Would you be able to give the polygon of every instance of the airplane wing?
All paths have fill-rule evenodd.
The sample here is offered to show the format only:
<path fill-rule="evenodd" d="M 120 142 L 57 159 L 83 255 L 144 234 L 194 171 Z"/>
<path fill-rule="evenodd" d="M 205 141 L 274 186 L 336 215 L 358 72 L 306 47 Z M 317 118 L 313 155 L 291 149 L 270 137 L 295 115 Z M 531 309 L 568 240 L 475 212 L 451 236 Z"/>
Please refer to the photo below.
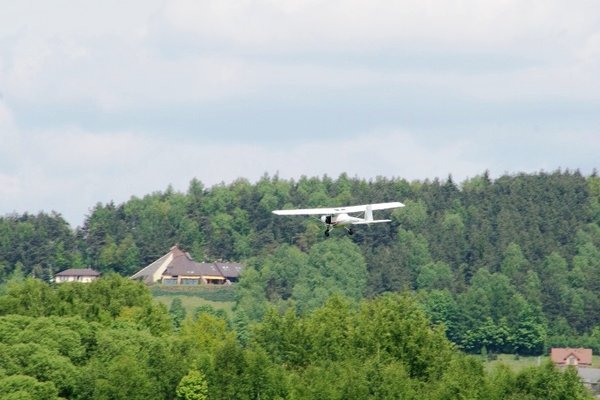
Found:
<path fill-rule="evenodd" d="M 370 205 L 372 210 L 380 210 L 398 208 L 406 206 L 402 203 L 398 202 L 389 202 L 387 203 L 380 203 L 372 204 Z M 359 206 L 362 207 L 367 207 L 367 205 L 362 205 L 364 206 Z"/>
<path fill-rule="evenodd" d="M 277 215 L 320 215 L 337 214 L 346 213 L 365 212 L 370 205 L 371 210 L 379 210 L 395 208 L 404 207 L 404 204 L 397 202 L 389 202 L 387 203 L 379 203 L 367 205 L 361 205 L 342 207 L 322 208 L 302 209 L 280 210 L 274 210 L 273 213 Z"/>
<path fill-rule="evenodd" d="M 341 213 L 348 212 L 346 211 L 335 211 L 341 208 L 314 208 L 312 209 L 297 209 L 281 210 L 277 210 L 271 211 L 277 215 L 323 215 Z"/>

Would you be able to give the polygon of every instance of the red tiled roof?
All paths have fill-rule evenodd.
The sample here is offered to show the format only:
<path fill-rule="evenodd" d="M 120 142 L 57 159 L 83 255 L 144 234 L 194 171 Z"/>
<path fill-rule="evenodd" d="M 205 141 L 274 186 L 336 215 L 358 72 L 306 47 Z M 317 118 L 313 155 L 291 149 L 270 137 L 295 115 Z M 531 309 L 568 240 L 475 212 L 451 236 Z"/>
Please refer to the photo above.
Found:
<path fill-rule="evenodd" d="M 573 356 L 577 358 L 579 364 L 583 364 L 592 365 L 592 349 L 582 348 L 551 348 L 551 358 L 552 362 L 559 364 L 567 363 L 567 359 L 571 356 Z"/>

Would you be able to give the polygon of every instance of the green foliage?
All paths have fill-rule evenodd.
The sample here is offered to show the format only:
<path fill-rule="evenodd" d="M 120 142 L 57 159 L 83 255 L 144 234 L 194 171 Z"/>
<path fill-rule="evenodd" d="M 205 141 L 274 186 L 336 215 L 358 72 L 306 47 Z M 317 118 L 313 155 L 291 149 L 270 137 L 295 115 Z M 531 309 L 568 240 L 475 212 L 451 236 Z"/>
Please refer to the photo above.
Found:
<path fill-rule="evenodd" d="M 308 346 L 309 339 L 306 334 L 305 324 L 296 315 L 291 308 L 282 315 L 272 308 L 268 310 L 260 324 L 253 326 L 252 341 L 266 350 L 273 362 L 280 365 L 284 365 L 292 367 L 297 366 L 305 366 L 308 362 L 310 350 Z"/>
<path fill-rule="evenodd" d="M 186 311 L 182 304 L 181 298 L 175 297 L 172 301 L 171 305 L 169 309 L 169 314 L 171 318 L 176 329 L 178 330 L 186 316 Z"/>
<path fill-rule="evenodd" d="M 7 400 L 57 400 L 61 399 L 58 395 L 58 391 L 52 382 L 40 382 L 32 377 L 24 375 L 13 375 L 0 378 L 0 398 Z"/>
<path fill-rule="evenodd" d="M 358 300 L 362 298 L 366 287 L 367 274 L 365 261 L 357 245 L 353 244 L 348 238 L 338 240 L 332 239 L 313 246 L 309 254 L 308 265 L 300 271 L 297 282 L 292 291 L 292 297 L 296 302 L 298 311 L 302 313 L 310 311 L 323 304 L 333 293 L 339 293 L 353 299 Z"/>
<path fill-rule="evenodd" d="M 223 341 L 216 347 L 213 367 L 215 372 L 212 380 L 213 384 L 210 386 L 212 399 L 249 399 L 249 390 L 250 382 L 247 374 L 248 366 L 243 351 L 236 341 L 231 338 Z"/>
<path fill-rule="evenodd" d="M 3 398 L 175 398 L 177 386 L 189 371 L 203 371 L 211 397 L 272 398 L 563 398 L 568 388 L 585 397 L 572 375 L 543 368 L 517 374 L 505 371 L 483 372 L 473 359 L 459 356 L 454 346 L 469 352 L 541 354 L 553 345 L 588 346 L 600 352 L 600 179 L 561 170 L 549 173 L 506 175 L 492 180 L 487 172 L 458 184 L 449 178 L 408 182 L 402 178 L 365 180 L 347 176 L 301 177 L 296 181 L 265 175 L 254 184 L 242 179 L 208 188 L 194 178 L 185 194 L 170 188 L 119 204 L 96 204 L 81 228 L 73 231 L 58 213 L 0 216 L 0 347 L 0 386 Z M 157 259 L 176 243 L 200 260 L 230 259 L 247 264 L 239 283 L 229 288 L 181 290 L 176 296 L 201 296 L 211 300 L 236 302 L 233 319 L 206 308 L 196 315 L 185 316 L 175 301 L 169 309 L 153 302 L 152 293 L 141 284 L 122 278 Z M 317 218 L 280 218 L 270 212 L 276 208 L 300 208 L 389 201 L 401 200 L 408 206 L 389 213 L 392 223 L 357 227 L 352 238 L 337 230 L 326 240 Z M 92 267 L 104 272 L 102 279 L 91 284 L 47 284 L 56 272 L 70 267 Z M 218 374 L 223 367 L 236 388 Z M 417 296 L 386 294 L 418 290 Z M 173 289 L 153 288 L 154 293 Z"/>
<path fill-rule="evenodd" d="M 453 275 L 449 265 L 441 261 L 436 263 L 430 263 L 423 266 L 418 273 L 417 279 L 416 280 L 417 288 L 422 289 L 434 290 L 435 289 L 440 290 L 452 287 L 453 279 Z"/>
<path fill-rule="evenodd" d="M 58 303 L 57 294 L 49 285 L 38 279 L 32 278 L 28 278 L 22 281 L 10 282 L 6 289 L 5 293 L 0 297 L 0 315 L 12 314 L 16 314 L 32 316 L 47 316 L 52 314 L 57 303 Z"/>
<path fill-rule="evenodd" d="M 307 255 L 294 246 L 282 245 L 277 248 L 273 253 L 261 260 L 259 265 L 261 278 L 264 282 L 265 288 L 265 294 L 268 300 L 272 301 L 276 301 L 280 299 L 287 300 L 292 296 L 294 286 L 297 282 L 300 274 L 308 262 Z"/>
<path fill-rule="evenodd" d="M 197 370 L 192 370 L 182 378 L 176 390 L 176 395 L 178 400 L 204 400 L 208 399 L 208 387 L 206 379 L 203 373 Z"/>
<path fill-rule="evenodd" d="M 236 309 L 244 312 L 251 319 L 257 320 L 262 318 L 267 308 L 267 300 L 265 296 L 264 280 L 261 278 L 261 274 L 250 265 L 247 265 L 242 273 L 241 279 L 239 284 L 236 288 Z"/>
<path fill-rule="evenodd" d="M 460 311 L 457 303 L 451 292 L 447 289 L 440 290 L 424 291 L 419 292 L 419 299 L 428 318 L 433 325 L 439 325 L 445 329 L 446 335 L 452 342 L 459 343 L 462 332 L 460 325 Z"/>
<path fill-rule="evenodd" d="M 250 319 L 260 319 L 266 311 L 268 300 L 283 307 L 293 306 L 301 313 L 307 313 L 322 305 L 332 295 L 337 293 L 342 294 L 357 301 L 363 297 L 366 287 L 367 275 L 366 264 L 358 246 L 346 238 L 340 239 L 332 239 L 314 245 L 308 254 L 303 253 L 294 247 L 285 245 L 278 247 L 272 255 L 252 260 L 243 273 L 241 281 L 236 289 L 237 301 L 237 309 L 243 310 Z"/>
<path fill-rule="evenodd" d="M 155 285 L 150 287 L 150 291 L 153 297 L 162 296 L 189 297 L 198 297 L 209 301 L 218 302 L 235 302 L 235 287 L 223 285 L 215 286 L 208 286 L 200 285 L 196 286 L 188 285 L 183 286 L 169 285 Z"/>
<path fill-rule="evenodd" d="M 388 246 L 381 246 L 375 249 L 369 260 L 369 280 L 367 290 L 370 294 L 376 294 L 388 291 L 398 291 L 416 288 L 416 280 L 418 272 L 424 266 L 432 262 L 426 238 L 422 235 L 399 227 L 397 240 Z"/>
<path fill-rule="evenodd" d="M 432 329 L 420 306 L 411 297 L 396 295 L 386 295 L 363 304 L 358 317 L 361 323 L 353 329 L 356 333 L 355 342 L 363 356 L 374 353 L 377 357 L 390 358 L 403 362 L 410 377 L 421 379 L 435 379 L 439 377 L 451 357 L 452 347 L 445 337 L 443 330 L 437 328 Z"/>
<path fill-rule="evenodd" d="M 473 357 L 465 356 L 456 356 L 450 362 L 447 371 L 438 383 L 435 398 L 442 400 L 465 399 L 486 399 L 488 390 L 485 384 L 485 378 L 481 363 Z"/>
<path fill-rule="evenodd" d="M 580 399 L 588 399 L 589 395 L 581 383 L 576 371 L 573 367 L 567 368 L 565 372 L 559 371 L 549 362 L 538 368 L 533 368 L 527 369 L 517 375 L 515 385 L 515 393 L 528 395 L 532 398 L 541 398 L 553 400 Z"/>
<path fill-rule="evenodd" d="M 509 371 L 486 374 L 480 362 L 462 354 L 446 339 L 443 328 L 432 326 L 426 315 L 455 319 L 451 294 L 448 290 L 434 291 L 434 298 L 426 308 L 418 299 L 428 292 L 422 291 L 418 297 L 407 294 L 386 294 L 370 300 L 358 300 L 337 294 L 327 299 L 323 305 L 299 315 L 292 306 L 282 313 L 271 306 L 261 320 L 250 324 L 242 314 L 231 324 L 214 310 L 203 309 L 194 318 L 186 316 L 177 332 L 170 323 L 166 309 L 159 312 L 144 302 L 144 290 L 136 303 L 120 292 L 137 288 L 113 277 L 101 285 L 74 285 L 68 290 L 34 282 L 30 279 L 11 283 L 9 290 L 14 299 L 14 314 L 0 316 L 0 394 L 9 399 L 184 399 L 313 399 L 317 398 L 378 399 L 452 399 L 457 398 L 484 399 L 522 398 L 587 399 L 588 395 L 573 371 L 559 372 L 550 367 L 543 367 L 516 374 Z M 61 305 L 65 300 L 85 308 L 85 299 L 93 299 L 116 309 L 98 321 L 93 314 L 87 321 L 72 307 Z M 48 294 L 54 303 L 41 310 L 51 315 L 40 315 L 40 310 L 22 306 L 40 293 L 26 293 L 25 288 Z M 491 287 L 504 279 L 487 275 Z M 495 321 L 489 320 L 479 328 L 493 329 Z M 535 313 L 515 320 L 536 320 Z M 501 319 L 499 323 L 509 325 L 509 319 Z M 476 278 L 477 285 L 484 285 L 483 279 Z M 115 303 L 101 302 L 114 297 Z M 524 314 L 532 311 L 522 306 Z"/>

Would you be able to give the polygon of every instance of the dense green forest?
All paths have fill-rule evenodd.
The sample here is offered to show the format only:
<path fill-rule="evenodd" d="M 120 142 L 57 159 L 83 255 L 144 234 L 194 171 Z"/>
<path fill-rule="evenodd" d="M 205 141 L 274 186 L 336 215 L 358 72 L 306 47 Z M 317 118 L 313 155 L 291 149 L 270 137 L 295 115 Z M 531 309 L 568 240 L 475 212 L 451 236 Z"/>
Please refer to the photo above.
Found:
<path fill-rule="evenodd" d="M 381 178 L 369 181 L 341 175 L 336 180 L 326 176 L 286 180 L 266 175 L 254 184 L 242 179 L 206 189 L 199 180 L 192 180 L 185 194 L 170 189 L 118 204 L 95 204 L 81 227 L 73 230 L 58 213 L 8 215 L 0 219 L 0 280 L 16 272 L 49 280 L 55 272 L 72 267 L 87 267 L 128 276 L 162 255 L 176 242 L 197 260 L 225 259 L 245 262 L 248 266 L 237 291 L 238 307 L 252 320 L 261 320 L 270 304 L 282 311 L 292 308 L 301 315 L 320 306 L 335 292 L 357 301 L 387 292 L 416 291 L 433 323 L 443 323 L 448 338 L 469 353 L 481 351 L 540 354 L 552 345 L 586 345 L 600 353 L 600 179 L 597 175 L 583 176 L 577 171 L 557 171 L 549 173 L 506 175 L 493 180 L 485 173 L 457 184 L 452 180 L 413 181 Z M 318 218 L 274 216 L 271 211 L 278 208 L 331 206 L 402 200 L 407 206 L 390 212 L 393 223 L 358 228 L 351 238 L 339 231 L 326 240 Z"/>
<path fill-rule="evenodd" d="M 208 188 L 194 178 L 185 194 L 169 189 L 119 204 L 95 204 L 81 227 L 74 229 L 56 212 L 0 217 L 0 279 L 5 282 L 0 312 L 4 323 L 22 330 L 35 322 L 29 318 L 41 316 L 70 332 L 81 330 L 81 353 L 74 360 L 57 349 L 43 349 L 67 358 L 75 370 L 98 367 L 118 354 L 103 354 L 97 345 L 101 337 L 129 337 L 125 332 L 104 333 L 104 329 L 137 331 L 130 346 L 150 346 L 164 334 L 174 338 L 169 345 L 178 346 L 189 326 L 209 316 L 188 316 L 173 327 L 167 313 L 146 302 L 147 293 L 136 287 L 141 300 L 128 299 L 113 306 L 109 300 L 93 302 L 87 288 L 62 289 L 46 283 L 60 269 L 88 266 L 104 273 L 128 276 L 158 258 L 176 242 L 197 260 L 229 259 L 248 265 L 236 289 L 235 316 L 211 316 L 220 324 L 219 339 L 212 338 L 210 355 L 203 350 L 172 371 L 161 398 L 172 398 L 183 375 L 190 373 L 189 382 L 205 380 L 212 398 L 239 398 L 232 394 L 217 394 L 214 386 L 222 384 L 214 370 L 232 374 L 248 382 L 262 379 L 271 391 L 260 398 L 351 398 L 342 393 L 318 396 L 317 383 L 323 392 L 350 390 L 343 374 L 357 374 L 352 381 L 361 398 L 388 398 L 373 390 L 374 383 L 386 388 L 386 379 L 405 381 L 402 393 L 427 393 L 426 398 L 457 398 L 443 391 L 453 384 L 437 386 L 442 380 L 459 380 L 459 371 L 469 370 L 478 384 L 469 389 L 456 382 L 456 390 L 493 390 L 497 383 L 517 398 L 537 398 L 529 385 L 543 379 L 535 374 L 554 374 L 550 367 L 515 376 L 505 370 L 485 375 L 478 363 L 456 351 L 539 355 L 556 345 L 587 346 L 600 353 L 600 177 L 561 170 L 550 173 L 506 175 L 493 180 L 485 173 L 457 184 L 452 178 L 410 182 L 399 178 L 366 180 L 340 175 L 336 180 L 327 176 L 286 180 L 266 175 L 255 184 L 242 179 Z M 361 227 L 351 237 L 338 230 L 326 239 L 318 218 L 274 216 L 272 209 L 347 205 L 401 200 L 407 207 L 390 212 L 392 223 Z M 389 329 L 402 329 L 404 318 L 417 317 L 416 343 L 436 342 L 427 350 L 419 345 L 378 342 L 401 340 L 405 332 L 389 332 L 390 337 L 368 342 L 370 326 L 361 320 L 378 317 L 399 323 Z M 228 357 L 265 365 L 264 377 L 247 378 L 248 371 L 237 369 Z M 71 385 L 67 391 L 54 385 L 61 397 L 85 398 Z M 40 305 L 21 285 L 38 285 Z M 433 351 L 437 354 L 419 355 L 408 361 L 405 351 Z M 155 351 L 171 354 L 188 350 L 169 347 Z M 225 372 L 215 366 L 221 361 L 233 369 Z M 102 394 L 96 381 L 97 398 L 120 398 Z M 23 356 L 17 354 L 16 368 L 24 367 Z M 247 389 L 247 398 L 257 398 L 256 389 Z M 138 374 L 161 374 L 150 367 Z M 103 379 L 114 371 L 104 371 L 94 379 Z M 400 388 L 389 386 L 389 399 Z M 25 297 L 7 296 L 13 289 Z M 23 372 L 41 384 L 47 381 Z M 220 360 L 218 348 L 228 354 Z M 271 380 L 283 383 L 274 389 Z M 0 368 L 0 376 L 12 374 Z"/>
<path fill-rule="evenodd" d="M 480 359 L 461 352 L 446 338 L 442 326 L 432 327 L 415 295 L 390 293 L 356 302 L 335 294 L 319 307 L 300 316 L 290 308 L 284 314 L 273 308 L 268 309 L 260 322 L 251 323 L 239 312 L 234 319 L 203 306 L 187 317 L 179 302 L 174 301 L 169 310 L 154 301 L 148 287 L 115 274 L 110 274 L 89 284 L 71 283 L 52 285 L 39 279 L 15 275 L 0 287 L 0 398 L 8 400 L 107 399 L 145 400 L 259 399 L 404 399 L 559 400 L 592 398 L 583 387 L 574 367 L 561 372 L 550 363 L 516 372 L 503 365 L 486 372 Z"/>

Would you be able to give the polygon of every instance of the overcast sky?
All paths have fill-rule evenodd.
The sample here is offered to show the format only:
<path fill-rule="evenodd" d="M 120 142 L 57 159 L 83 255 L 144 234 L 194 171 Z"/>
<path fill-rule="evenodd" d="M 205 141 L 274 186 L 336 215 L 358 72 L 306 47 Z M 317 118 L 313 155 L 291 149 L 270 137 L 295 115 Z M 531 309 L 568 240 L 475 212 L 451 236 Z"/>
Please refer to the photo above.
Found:
<path fill-rule="evenodd" d="M 254 182 L 265 173 L 296 179 L 303 175 L 336 177 L 343 172 L 366 180 L 380 176 L 418 179 L 453 176 L 457 182 L 489 170 L 492 176 L 570 168 L 588 174 L 600 165 L 600 9 L 596 0 L 345 0 L 106 0 L 0 1 L 0 214 L 57 210 L 74 226 L 80 225 L 96 202 L 121 202 L 172 186 L 184 192 L 194 176 L 208 187 L 242 177 Z"/>

